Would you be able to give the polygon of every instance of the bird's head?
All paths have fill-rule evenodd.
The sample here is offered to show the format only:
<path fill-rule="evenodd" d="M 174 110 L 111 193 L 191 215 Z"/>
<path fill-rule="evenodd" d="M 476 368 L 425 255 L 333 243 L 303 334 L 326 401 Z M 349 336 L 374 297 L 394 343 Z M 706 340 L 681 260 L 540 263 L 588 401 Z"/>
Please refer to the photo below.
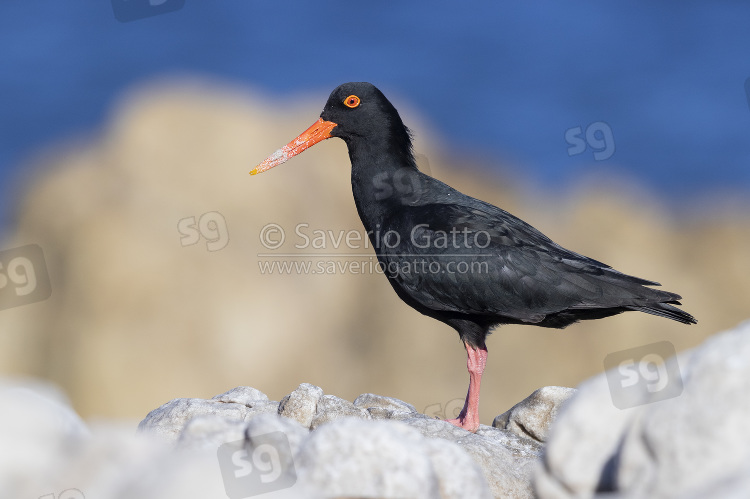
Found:
<path fill-rule="evenodd" d="M 349 144 L 358 138 L 371 138 L 385 135 L 393 137 L 404 144 L 405 148 L 411 151 L 411 142 L 408 130 L 403 124 L 397 111 L 380 90 L 370 83 L 364 82 L 352 82 L 339 85 L 330 95 L 318 120 L 309 128 L 293 140 L 270 156 L 249 173 L 255 175 L 285 162 L 292 157 L 321 141 L 333 137 L 340 137 Z"/>

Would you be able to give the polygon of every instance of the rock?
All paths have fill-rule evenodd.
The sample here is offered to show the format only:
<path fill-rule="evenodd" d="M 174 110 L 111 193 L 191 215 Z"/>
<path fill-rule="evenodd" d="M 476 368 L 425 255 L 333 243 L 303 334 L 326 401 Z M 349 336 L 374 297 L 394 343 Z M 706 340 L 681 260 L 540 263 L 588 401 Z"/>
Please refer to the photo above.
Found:
<path fill-rule="evenodd" d="M 310 431 L 294 420 L 273 414 L 263 414 L 253 418 L 247 425 L 245 432 L 245 439 L 249 442 L 251 446 L 255 446 L 254 439 L 259 435 L 263 435 L 275 432 L 283 432 L 289 443 L 292 454 L 296 455 L 305 439 L 309 437 Z"/>
<path fill-rule="evenodd" d="M 417 412 L 406 402 L 364 393 L 352 403 L 332 395 L 324 395 L 321 388 L 304 383 L 278 404 L 251 387 L 239 387 L 209 400 L 176 399 L 147 414 L 135 436 L 130 427 L 86 426 L 56 391 L 39 384 L 0 383 L 0 497 L 114 497 L 148 499 L 163 497 L 235 497 L 271 493 L 280 498 L 361 497 L 472 498 L 499 497 L 555 499 L 602 496 L 617 498 L 656 497 L 744 497 L 750 485 L 750 426 L 750 321 L 670 360 L 623 373 L 621 364 L 617 371 L 623 380 L 639 372 L 648 383 L 626 385 L 643 391 L 627 398 L 643 404 L 627 409 L 617 409 L 615 391 L 626 387 L 607 384 L 617 377 L 610 371 L 580 384 L 578 391 L 557 387 L 541 388 L 495 420 L 493 427 L 482 425 L 475 434 Z M 659 392 L 679 373 L 682 391 L 667 399 Z"/>
<path fill-rule="evenodd" d="M 134 435 L 132 426 L 113 423 L 85 425 L 54 388 L 37 383 L 0 382 L 0 442 L 0 498 L 50 498 L 81 499 L 88 497 L 135 499 L 154 499 L 168 497 L 194 498 L 221 497 L 225 491 L 216 471 L 215 449 L 209 454 L 198 455 L 190 453 L 175 452 L 173 447 L 148 434 Z"/>
<path fill-rule="evenodd" d="M 33 392 L 9 405 L 10 410 L 0 412 L 0 436 L 8 436 L 12 446 L 24 452 L 0 453 L 7 470 L 0 467 L 0 497 L 41 497 L 52 494 L 73 499 L 90 496 L 147 499 L 162 497 L 202 498 L 228 496 L 233 499 L 269 493 L 278 498 L 315 499 L 322 497 L 455 498 L 532 497 L 531 473 L 541 454 L 541 443 L 527 434 L 482 425 L 476 435 L 418 412 L 411 405 L 396 399 L 370 394 L 360 395 L 353 403 L 332 395 L 325 395 L 319 387 L 304 383 L 278 404 L 253 387 L 239 387 L 209 399 L 175 399 L 150 412 L 139 425 L 135 436 L 130 428 L 90 432 L 64 402 L 55 404 Z M 15 414 L 15 423 L 8 423 L 7 416 Z M 0 400 L 5 404 L 7 398 L 0 389 Z"/>
<path fill-rule="evenodd" d="M 149 432 L 167 441 L 176 441 L 186 426 L 194 419 L 200 416 L 214 416 L 224 421 L 238 422 L 247 421 L 251 416 L 267 412 L 276 412 L 278 403 L 268 401 L 256 400 L 252 407 L 243 403 L 223 402 L 217 399 L 208 400 L 183 398 L 173 400 L 150 412 L 138 425 L 138 432 Z M 215 417 L 212 423 L 205 419 L 203 429 L 208 432 L 214 432 L 207 427 L 215 427 L 218 423 Z M 205 431 L 194 427 L 191 432 L 198 432 Z M 196 439 L 195 434 L 191 438 Z"/>
<path fill-rule="evenodd" d="M 319 387 L 306 383 L 302 383 L 290 394 L 282 399 L 279 405 L 278 412 L 281 416 L 287 417 L 295 420 L 300 423 L 303 427 L 309 428 L 316 413 L 318 401 L 323 395 L 323 390 Z"/>
<path fill-rule="evenodd" d="M 444 421 L 430 418 L 417 412 L 413 406 L 397 399 L 370 394 L 360 395 L 353 403 L 332 395 L 325 395 L 320 387 L 304 383 L 278 403 L 278 415 L 269 413 L 252 413 L 247 420 L 220 413 L 207 414 L 218 404 L 233 406 L 244 419 L 245 411 L 274 405 L 252 388 L 238 388 L 209 400 L 207 409 L 191 399 L 178 399 L 149 414 L 141 426 L 157 428 L 163 433 L 167 428 L 171 436 L 179 432 L 179 445 L 183 448 L 198 449 L 225 448 L 219 453 L 229 481 L 235 472 L 243 473 L 242 459 L 237 463 L 230 456 L 252 459 L 256 452 L 273 449 L 281 471 L 276 478 L 280 486 L 291 486 L 299 475 L 301 489 L 317 491 L 325 495 L 372 494 L 387 497 L 481 497 L 487 493 L 495 497 L 531 497 L 531 478 L 534 465 L 541 455 L 541 443 L 527 434 L 482 425 L 475 435 Z M 531 398 L 547 411 L 547 418 L 553 415 L 548 403 L 564 390 L 559 389 L 543 390 Z M 417 479 L 414 487 L 402 485 L 402 476 L 391 469 L 400 466 Z M 259 484 L 250 482 L 240 486 L 255 493 L 263 493 Z M 373 419 L 382 420 L 374 426 L 360 426 L 351 421 L 367 422 Z M 470 486 L 460 476 L 477 476 Z M 403 454 L 403 445 L 415 447 L 408 453 Z M 403 436 L 404 427 L 410 427 L 407 438 Z M 171 425 L 166 422 L 172 415 L 174 420 Z M 188 400 L 191 406 L 188 411 L 184 407 Z M 468 470 L 463 463 L 472 463 Z"/>
<path fill-rule="evenodd" d="M 702 499 L 710 497 L 715 497 L 723 499 L 746 499 L 750 490 L 750 463 L 747 463 L 742 469 L 729 471 L 729 472 L 718 477 L 707 485 L 690 492 L 683 496 L 683 499 Z"/>
<path fill-rule="evenodd" d="M 521 436 L 527 436 L 541 443 L 546 441 L 549 427 L 555 419 L 561 404 L 575 394 L 576 390 L 572 388 L 549 386 L 536 390 L 528 397 L 504 413 L 496 417 L 492 425 L 496 428 L 507 429 Z"/>
<path fill-rule="evenodd" d="M 226 488 L 226 494 L 231 498 L 250 497 L 256 495 L 283 490 L 292 490 L 297 496 L 304 497 L 311 491 L 309 483 L 298 482 L 295 460 L 301 444 L 309 436 L 309 431 L 294 420 L 274 414 L 263 414 L 254 418 L 247 424 L 243 438 L 224 442 L 215 447 L 220 468 Z"/>
<path fill-rule="evenodd" d="M 448 498 L 514 497 L 514 494 L 503 496 L 493 492 L 490 485 L 485 482 L 486 478 L 485 470 L 476 471 L 477 464 L 468 453 L 464 452 L 459 446 L 453 443 L 438 439 L 426 439 L 426 452 L 430 459 L 433 468 L 439 480 L 439 486 L 441 493 L 440 498 Z"/>
<path fill-rule="evenodd" d="M 71 410 L 61 392 L 51 385 L 36 381 L 19 379 L 0 382 L 0 446 L 0 497 L 26 497 L 19 491 L 30 490 L 31 475 L 40 470 L 44 472 L 59 464 L 59 456 L 69 450 L 85 444 L 92 437 L 90 431 L 83 421 Z M 37 477 L 38 483 L 44 487 L 52 477 L 42 474 Z M 26 495 L 30 497 L 39 497 L 40 495 Z"/>
<path fill-rule="evenodd" d="M 369 393 L 359 395 L 354 401 L 352 405 L 366 409 L 375 408 L 382 408 L 393 411 L 399 411 L 413 413 L 417 413 L 416 408 L 412 405 L 398 399 Z"/>
<path fill-rule="evenodd" d="M 384 421 L 363 421 L 352 417 L 318 428 L 304 444 L 297 458 L 300 479 L 312 484 L 327 497 L 399 497 L 422 498 L 487 498 L 492 497 L 478 467 L 458 445 L 445 441 L 427 439 L 416 430 L 400 422 Z"/>
<path fill-rule="evenodd" d="M 544 464 L 554 476 L 560 476 L 570 491 L 559 491 L 561 496 L 555 495 L 558 488 L 562 485 L 541 475 L 539 468 L 535 472 L 535 487 L 539 488 L 543 487 L 550 494 L 542 497 L 569 497 L 569 494 L 584 494 L 597 488 L 605 463 L 616 451 L 621 434 L 633 410 L 618 410 L 612 403 L 609 390 L 605 376 L 596 376 L 578 386 L 578 392 L 567 402 L 567 406 L 559 413 L 556 422 L 552 425 L 544 453 Z M 575 452 L 578 447 L 584 447 L 587 451 Z M 597 473 L 591 472 L 597 464 L 599 468 Z"/>
<path fill-rule="evenodd" d="M 365 393 L 357 397 L 354 401 L 354 406 L 366 409 L 371 419 L 389 419 L 402 421 L 415 418 L 428 418 L 423 414 L 419 413 L 414 406 L 398 399 L 369 393 Z"/>
<path fill-rule="evenodd" d="M 480 467 L 494 497 L 516 497 L 521 498 L 532 497 L 531 480 L 535 465 L 541 454 L 541 445 L 533 439 L 519 436 L 507 430 L 502 430 L 481 424 L 477 433 L 473 434 L 442 420 L 427 418 L 413 418 L 404 422 L 416 429 L 426 437 L 452 442 L 460 446 Z"/>
<path fill-rule="evenodd" d="M 366 409 L 372 419 L 387 419 L 403 421 L 408 419 L 421 418 L 429 419 L 427 415 L 413 412 L 389 409 L 382 407 L 370 407 Z"/>
<path fill-rule="evenodd" d="M 177 443 L 181 449 L 210 449 L 214 450 L 220 445 L 226 442 L 241 440 L 245 439 L 245 433 L 248 423 L 243 420 L 234 420 L 225 418 L 220 415 L 212 414 L 207 415 L 200 415 L 193 418 L 186 422 L 184 428 L 179 432 Z"/>
<path fill-rule="evenodd" d="M 332 395 L 323 395 L 318 402 L 316 413 L 310 425 L 310 429 L 314 429 L 323 424 L 348 417 L 357 417 L 361 419 L 370 419 L 370 413 L 366 410 L 359 407 L 355 407 L 353 403 Z"/>
<path fill-rule="evenodd" d="M 251 407 L 260 403 L 269 401 L 268 396 L 256 389 L 251 387 L 237 387 L 214 397 L 211 399 L 227 403 L 236 403 L 245 405 Z"/>
<path fill-rule="evenodd" d="M 656 377 L 675 371 L 674 362 L 682 368 L 681 380 L 684 388 L 680 395 L 661 401 L 658 389 L 650 393 L 645 387 L 642 396 L 643 405 L 621 410 L 614 407 L 605 373 L 581 385 L 578 392 L 565 406 L 552 427 L 543 462 L 535 474 L 535 488 L 540 498 L 563 498 L 589 496 L 606 492 L 618 497 L 706 497 L 695 493 L 706 491 L 708 496 L 716 496 L 716 491 L 746 484 L 750 450 L 746 443 L 750 440 L 750 355 L 750 321 L 732 330 L 716 335 L 694 349 L 666 361 L 673 367 L 648 371 L 651 381 L 662 381 Z M 665 379 L 667 384 L 678 380 Z"/>

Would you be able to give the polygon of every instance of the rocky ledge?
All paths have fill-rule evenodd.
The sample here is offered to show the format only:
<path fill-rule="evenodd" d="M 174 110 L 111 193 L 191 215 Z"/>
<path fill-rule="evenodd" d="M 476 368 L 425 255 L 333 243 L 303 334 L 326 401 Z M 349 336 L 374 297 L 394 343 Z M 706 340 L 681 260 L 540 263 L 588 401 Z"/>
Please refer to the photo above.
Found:
<path fill-rule="evenodd" d="M 712 337 L 698 347 L 658 364 L 653 361 L 659 344 L 647 345 L 631 350 L 611 370 L 585 382 L 578 388 L 543 387 L 474 434 L 421 414 L 405 401 L 367 393 L 351 402 L 325 393 L 318 387 L 304 383 L 277 403 L 255 388 L 238 387 L 211 399 L 175 399 L 149 413 L 133 435 L 133 427 L 99 422 L 83 423 L 59 394 L 40 384 L 0 383 L 0 497 L 43 497 L 61 499 L 107 498 L 226 497 L 236 499 L 260 495 L 277 498 L 459 498 L 514 497 L 566 498 L 589 497 L 628 498 L 653 497 L 747 497 L 750 487 L 750 322 Z"/>
<path fill-rule="evenodd" d="M 541 454 L 548 429 L 560 405 L 576 391 L 570 388 L 548 387 L 540 389 L 506 413 L 497 417 L 492 426 L 482 425 L 475 435 L 441 420 L 429 418 L 402 400 L 368 393 L 359 396 L 352 402 L 324 393 L 321 388 L 310 384 L 302 384 L 279 402 L 269 400 L 265 394 L 254 388 L 239 387 L 210 399 L 176 399 L 151 412 L 139 425 L 139 431 L 148 433 L 184 449 L 215 450 L 226 444 L 227 459 L 219 458 L 226 486 L 236 486 L 238 498 L 266 492 L 281 484 L 293 484 L 308 493 L 319 493 L 326 497 L 401 497 L 449 498 L 531 497 L 531 477 Z M 272 473 L 274 485 L 242 478 L 243 469 L 250 470 L 253 458 L 279 465 L 278 473 Z"/>

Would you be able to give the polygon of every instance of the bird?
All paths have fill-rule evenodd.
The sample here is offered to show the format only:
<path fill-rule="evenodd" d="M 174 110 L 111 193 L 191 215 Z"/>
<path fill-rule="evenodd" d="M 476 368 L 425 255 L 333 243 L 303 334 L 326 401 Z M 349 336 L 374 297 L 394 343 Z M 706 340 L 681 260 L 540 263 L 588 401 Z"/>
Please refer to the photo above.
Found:
<path fill-rule="evenodd" d="M 563 248 L 534 227 L 499 207 L 464 194 L 419 170 L 413 150 L 411 131 L 405 126 L 396 108 L 376 86 L 367 82 L 351 82 L 337 86 L 330 95 L 318 120 L 304 132 L 256 166 L 250 173 L 259 174 L 283 163 L 319 142 L 334 137 L 342 138 L 347 145 L 351 166 L 351 185 L 356 208 L 377 257 L 378 264 L 398 296 L 413 309 L 455 328 L 466 350 L 469 386 L 463 407 L 457 418 L 446 421 L 475 434 L 479 427 L 479 398 L 481 381 L 488 355 L 486 340 L 492 329 L 507 323 L 561 329 L 579 321 L 605 318 L 629 311 L 639 311 L 688 324 L 698 323 L 693 316 L 679 308 L 681 295 L 652 288 L 660 283 L 624 274 L 601 262 Z"/>

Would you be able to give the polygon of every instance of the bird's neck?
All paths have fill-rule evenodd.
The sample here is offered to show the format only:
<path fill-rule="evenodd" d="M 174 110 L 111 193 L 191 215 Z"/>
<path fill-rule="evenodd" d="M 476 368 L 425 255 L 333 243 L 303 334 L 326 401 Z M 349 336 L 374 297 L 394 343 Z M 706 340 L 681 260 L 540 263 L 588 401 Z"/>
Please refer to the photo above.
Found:
<path fill-rule="evenodd" d="M 382 227 L 385 220 L 394 212 L 415 201 L 421 184 L 418 179 L 422 174 L 418 171 L 411 148 L 411 144 L 408 134 L 405 138 L 388 136 L 357 138 L 347 141 L 352 168 L 351 180 L 354 197 L 359 215 L 367 231 L 375 231 Z"/>

